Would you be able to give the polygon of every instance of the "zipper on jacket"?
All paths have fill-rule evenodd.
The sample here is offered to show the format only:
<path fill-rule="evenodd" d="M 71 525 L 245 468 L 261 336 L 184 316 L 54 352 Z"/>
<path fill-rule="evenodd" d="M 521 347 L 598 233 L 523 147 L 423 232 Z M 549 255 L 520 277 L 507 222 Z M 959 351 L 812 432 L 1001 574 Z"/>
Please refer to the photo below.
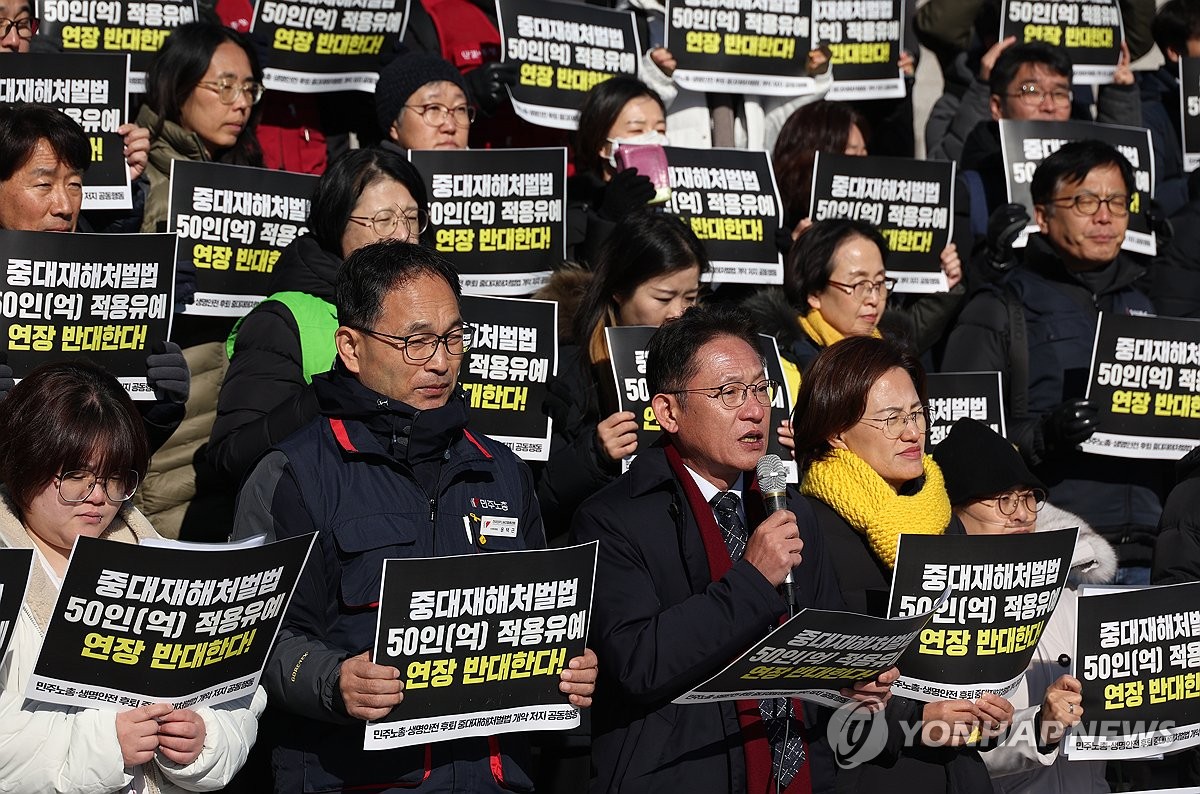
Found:
<path fill-rule="evenodd" d="M 429 519 L 432 525 L 436 520 L 436 496 L 429 498 Z"/>

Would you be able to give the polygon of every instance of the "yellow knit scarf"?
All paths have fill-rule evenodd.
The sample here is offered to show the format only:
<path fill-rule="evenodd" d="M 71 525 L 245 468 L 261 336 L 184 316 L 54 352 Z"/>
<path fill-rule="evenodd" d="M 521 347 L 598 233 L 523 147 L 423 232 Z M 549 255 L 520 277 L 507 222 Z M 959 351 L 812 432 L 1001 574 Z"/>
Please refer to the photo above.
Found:
<path fill-rule="evenodd" d="M 830 325 L 821 314 L 819 310 L 811 310 L 806 314 L 797 316 L 797 323 L 806 334 L 822 348 L 827 347 L 845 338 L 843 334 Z M 876 326 L 869 335 L 875 338 L 883 338 L 879 330 Z"/>
<path fill-rule="evenodd" d="M 811 464 L 801 487 L 802 493 L 819 499 L 831 507 L 858 532 L 866 536 L 872 552 L 890 568 L 894 565 L 899 538 L 902 533 L 932 535 L 943 534 L 951 518 L 951 508 L 944 484 L 943 475 L 931 456 L 925 455 L 923 459 L 925 482 L 918 494 L 898 495 L 864 460 L 848 450 L 833 449 L 827 457 Z"/>

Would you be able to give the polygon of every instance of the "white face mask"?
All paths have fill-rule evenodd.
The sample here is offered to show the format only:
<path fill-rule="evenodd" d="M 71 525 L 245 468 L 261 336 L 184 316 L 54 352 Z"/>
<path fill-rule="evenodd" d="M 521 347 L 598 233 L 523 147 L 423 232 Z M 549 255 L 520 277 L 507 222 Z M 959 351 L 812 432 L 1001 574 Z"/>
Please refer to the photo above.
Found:
<path fill-rule="evenodd" d="M 606 139 L 611 145 L 610 154 L 607 159 L 612 168 L 617 168 L 615 156 L 617 151 L 621 146 L 642 145 L 657 145 L 664 146 L 669 145 L 667 134 L 656 130 L 650 130 L 631 137 L 621 138 L 610 138 Z"/>

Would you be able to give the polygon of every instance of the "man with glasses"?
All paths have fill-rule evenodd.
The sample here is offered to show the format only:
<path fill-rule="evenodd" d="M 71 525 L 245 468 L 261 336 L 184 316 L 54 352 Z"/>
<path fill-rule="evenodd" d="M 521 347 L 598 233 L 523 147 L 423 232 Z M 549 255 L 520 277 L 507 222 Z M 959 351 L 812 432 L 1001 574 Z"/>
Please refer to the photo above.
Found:
<path fill-rule="evenodd" d="M 457 379 L 472 334 L 459 309 L 460 281 L 450 265 L 426 249 L 395 240 L 362 247 L 345 260 L 336 284 L 338 358 L 332 371 L 312 378 L 322 416 L 270 450 L 246 480 L 240 495 L 234 535 L 284 537 L 317 531 L 319 535 L 272 650 L 264 680 L 281 729 L 272 752 L 277 792 L 375 790 L 422 786 L 431 790 L 496 791 L 532 788 L 528 774 L 515 759 L 524 756 L 524 735 L 466 739 L 384 751 L 363 752 L 363 723 L 404 707 L 399 670 L 371 663 L 383 560 L 542 548 L 545 542 L 530 471 L 506 446 L 467 429 L 467 407 Z M 573 705 L 590 706 L 597 658 L 590 651 L 568 663 L 559 688 Z M 502 533 L 463 533 L 475 501 L 510 519 Z"/>
<path fill-rule="evenodd" d="M 30 3 L 25 0 L 0 0 L 0 54 L 28 52 L 33 35 L 37 32 L 38 20 L 33 17 Z"/>
<path fill-rule="evenodd" d="M 1068 143 L 1038 166 L 1030 187 L 1040 233 L 1032 235 L 1018 262 L 999 284 L 989 285 L 965 307 L 948 341 L 942 367 L 946 371 L 1001 371 L 1005 376 L 1009 437 L 1048 487 L 1051 501 L 1079 515 L 1120 548 L 1124 578 L 1146 582 L 1161 505 L 1159 490 L 1168 479 L 1161 464 L 1083 454 L 1076 447 L 1097 429 L 1097 406 L 1084 398 L 1098 313 L 1154 314 L 1154 305 L 1136 286 L 1144 270 L 1121 251 L 1136 188 L 1131 165 L 1118 151 L 1103 142 L 1089 140 Z"/>
<path fill-rule="evenodd" d="M 767 379 L 751 322 L 743 312 L 727 308 L 691 307 L 679 318 L 664 323 L 649 341 L 646 373 L 655 416 L 663 431 L 663 442 L 640 452 L 626 473 L 588 500 L 576 511 L 571 530 L 578 542 L 599 541 L 591 633 L 604 660 L 605 695 L 593 710 L 593 790 L 681 791 L 725 794 L 776 790 L 832 790 L 833 763 L 808 740 L 817 738 L 812 712 L 804 722 L 795 704 L 778 697 L 757 702 L 675 705 L 670 702 L 717 672 L 788 614 L 789 603 L 780 590 L 789 574 L 795 583 L 788 589 L 796 607 L 841 607 L 841 597 L 810 507 L 791 490 L 787 509 L 766 516 L 753 472 L 771 433 L 771 397 L 779 386 Z M 857 686 L 855 695 L 866 700 L 887 697 L 889 683 Z"/>
<path fill-rule="evenodd" d="M 383 148 L 399 149 L 403 155 L 410 150 L 467 149 L 471 122 L 475 119 L 476 109 L 469 102 L 464 78 L 455 66 L 439 57 L 415 52 L 398 57 L 380 72 L 375 94 L 376 111 L 381 131 L 387 140 L 382 143 Z"/>

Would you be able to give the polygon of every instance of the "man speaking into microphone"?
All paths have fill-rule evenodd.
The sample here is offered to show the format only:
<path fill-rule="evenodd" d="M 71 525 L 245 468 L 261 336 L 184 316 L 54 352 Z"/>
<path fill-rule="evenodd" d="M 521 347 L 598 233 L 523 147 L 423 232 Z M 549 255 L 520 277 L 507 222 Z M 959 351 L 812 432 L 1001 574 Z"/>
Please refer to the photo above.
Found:
<path fill-rule="evenodd" d="M 693 306 L 678 319 L 664 323 L 648 343 L 647 379 L 656 418 L 664 433 L 661 442 L 639 454 L 626 473 L 585 502 L 575 514 L 571 529 L 578 542 L 600 540 L 590 633 L 604 661 L 593 711 L 593 791 L 680 791 L 728 794 L 833 790 L 834 764 L 815 710 L 784 698 L 677 706 L 670 701 L 715 674 L 786 617 L 790 608 L 780 589 L 790 574 L 797 608 L 841 609 L 841 597 L 810 507 L 793 490 L 787 490 L 787 509 L 767 513 L 753 473 L 767 446 L 773 390 L 781 387 L 767 379 L 750 319 L 738 310 Z M 886 681 L 857 684 L 852 696 L 868 702 L 887 698 L 891 676 Z"/>

